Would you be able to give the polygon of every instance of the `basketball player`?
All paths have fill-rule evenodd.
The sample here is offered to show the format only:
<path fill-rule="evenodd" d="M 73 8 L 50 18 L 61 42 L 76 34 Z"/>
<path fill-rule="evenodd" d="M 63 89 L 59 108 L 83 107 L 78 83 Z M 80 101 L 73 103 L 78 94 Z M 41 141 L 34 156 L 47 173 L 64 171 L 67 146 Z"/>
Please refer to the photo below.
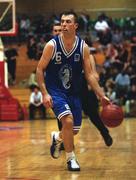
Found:
<path fill-rule="evenodd" d="M 55 36 L 60 34 L 61 32 L 61 23 L 57 22 L 59 23 L 54 23 L 52 27 L 52 35 Z"/>
<path fill-rule="evenodd" d="M 81 125 L 82 115 L 82 110 L 80 101 L 79 96 L 79 91 L 81 83 L 82 75 L 82 70 L 84 69 L 86 80 L 87 78 L 88 83 L 92 88 L 100 99 L 101 103 L 104 105 L 111 103 L 105 95 L 102 89 L 99 85 L 94 75 L 90 62 L 90 55 L 89 48 L 85 42 L 81 38 L 76 35 L 76 30 L 78 26 L 77 21 L 77 15 L 73 12 L 64 12 L 61 16 L 61 27 L 62 33 L 58 36 L 56 36 L 47 43 L 43 51 L 43 53 L 37 67 L 37 79 L 43 95 L 43 101 L 46 108 L 52 108 L 56 116 L 62 123 L 62 128 L 61 132 L 52 132 L 52 144 L 50 150 L 52 158 L 59 158 L 60 154 L 60 146 L 63 140 L 66 154 L 67 165 L 68 171 L 80 171 L 80 167 L 76 157 L 73 149 L 74 145 L 74 135 L 78 133 Z"/>
<path fill-rule="evenodd" d="M 100 132 L 100 133 L 102 136 L 106 145 L 109 146 L 111 146 L 113 142 L 112 138 L 109 133 L 109 131 L 104 125 L 99 115 L 99 103 L 96 95 L 93 90 L 92 91 L 90 87 L 89 86 L 89 90 L 85 77 L 83 72 L 83 79 L 81 89 L 80 98 L 81 96 L 82 108 L 83 112 L 88 116 L 90 120 L 96 127 Z M 57 23 L 53 25 L 52 30 L 52 35 L 55 36 L 60 34 L 61 32 L 61 24 L 59 23 Z M 96 79 L 100 80 L 96 70 L 95 66 L 95 62 L 93 56 L 91 59 L 91 65 L 93 69 L 95 74 L 96 74 Z M 62 127 L 61 120 L 60 122 L 57 118 L 59 130 L 61 131 Z M 64 150 L 64 147 L 62 142 L 61 146 L 61 150 Z M 91 54 L 90 56 L 92 56 Z"/>

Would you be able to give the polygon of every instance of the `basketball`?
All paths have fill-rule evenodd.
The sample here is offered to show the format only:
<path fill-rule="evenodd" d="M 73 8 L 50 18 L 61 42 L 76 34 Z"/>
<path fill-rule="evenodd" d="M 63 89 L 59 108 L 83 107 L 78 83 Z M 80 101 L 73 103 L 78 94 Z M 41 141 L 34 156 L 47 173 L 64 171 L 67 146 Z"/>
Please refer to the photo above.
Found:
<path fill-rule="evenodd" d="M 119 126 L 122 122 L 124 117 L 124 114 L 122 108 L 117 105 L 113 104 L 109 104 L 109 105 L 103 107 L 102 111 L 101 112 L 101 118 L 103 122 L 106 126 L 111 127 L 111 128 Z"/>

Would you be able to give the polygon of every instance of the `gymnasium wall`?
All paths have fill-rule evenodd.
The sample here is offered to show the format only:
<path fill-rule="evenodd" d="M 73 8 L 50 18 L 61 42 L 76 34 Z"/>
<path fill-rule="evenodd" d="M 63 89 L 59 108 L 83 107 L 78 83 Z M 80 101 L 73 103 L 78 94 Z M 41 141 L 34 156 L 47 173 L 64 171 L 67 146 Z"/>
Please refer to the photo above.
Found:
<path fill-rule="evenodd" d="M 81 13 L 82 12 L 86 12 L 92 16 L 90 17 L 96 17 L 99 13 L 103 11 L 110 15 L 115 17 L 130 16 L 136 16 L 136 0 L 71 0 L 67 1 L 61 0 L 37 0 L 39 1 L 33 0 L 18 0 L 16 1 L 17 7 L 17 12 L 22 13 L 28 13 L 33 15 L 38 13 L 39 14 L 43 14 L 48 15 L 52 13 L 59 13 L 65 10 L 72 9 L 73 9 L 77 12 Z"/>

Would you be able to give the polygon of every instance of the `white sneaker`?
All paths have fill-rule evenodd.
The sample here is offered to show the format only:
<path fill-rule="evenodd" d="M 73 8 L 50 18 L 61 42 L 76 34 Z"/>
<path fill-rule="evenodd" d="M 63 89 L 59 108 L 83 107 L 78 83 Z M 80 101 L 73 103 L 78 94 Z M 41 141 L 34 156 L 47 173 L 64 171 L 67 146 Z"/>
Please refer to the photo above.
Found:
<path fill-rule="evenodd" d="M 68 161 L 67 162 L 67 166 L 69 171 L 80 171 L 80 167 L 78 161 L 75 159 L 77 158 L 73 158 Z"/>
<path fill-rule="evenodd" d="M 56 159 L 59 158 L 61 151 L 60 146 L 61 148 L 62 141 L 60 141 L 56 140 L 55 135 L 57 132 L 53 131 L 51 134 L 52 143 L 50 149 L 50 153 L 52 157 Z"/>

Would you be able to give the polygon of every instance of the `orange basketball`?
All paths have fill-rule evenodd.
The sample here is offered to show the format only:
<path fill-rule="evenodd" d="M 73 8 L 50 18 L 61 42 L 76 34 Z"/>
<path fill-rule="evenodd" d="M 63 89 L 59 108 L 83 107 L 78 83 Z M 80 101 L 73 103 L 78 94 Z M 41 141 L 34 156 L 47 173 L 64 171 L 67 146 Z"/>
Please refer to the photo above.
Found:
<path fill-rule="evenodd" d="M 111 127 L 111 128 L 119 126 L 122 122 L 124 117 L 124 115 L 123 111 L 121 107 L 114 104 L 110 104 L 108 105 L 103 107 L 102 111 L 101 112 L 101 118 L 103 122 L 106 126 Z"/>

